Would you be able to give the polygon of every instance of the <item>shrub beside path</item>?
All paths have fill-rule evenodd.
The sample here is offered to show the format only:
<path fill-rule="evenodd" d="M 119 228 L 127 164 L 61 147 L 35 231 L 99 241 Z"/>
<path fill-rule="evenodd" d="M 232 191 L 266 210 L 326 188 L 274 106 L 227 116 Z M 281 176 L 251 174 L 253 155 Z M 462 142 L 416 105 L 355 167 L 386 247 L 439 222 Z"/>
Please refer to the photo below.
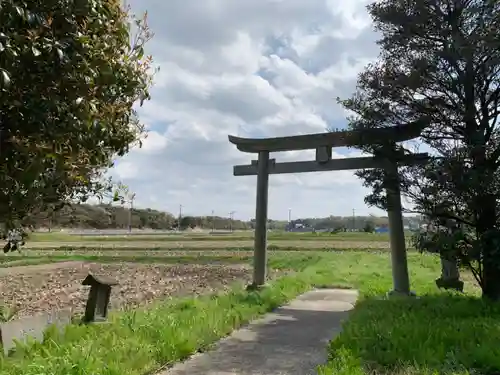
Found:
<path fill-rule="evenodd" d="M 327 346 L 329 341 L 340 332 L 342 323 L 348 316 L 358 297 L 358 291 L 343 289 L 315 289 L 300 296 L 287 305 L 279 308 L 243 328 L 233 332 L 230 336 L 216 344 L 213 349 L 204 353 L 195 355 L 184 362 L 177 364 L 157 375 L 311 375 L 317 373 L 317 366 L 325 363 L 327 359 Z"/>

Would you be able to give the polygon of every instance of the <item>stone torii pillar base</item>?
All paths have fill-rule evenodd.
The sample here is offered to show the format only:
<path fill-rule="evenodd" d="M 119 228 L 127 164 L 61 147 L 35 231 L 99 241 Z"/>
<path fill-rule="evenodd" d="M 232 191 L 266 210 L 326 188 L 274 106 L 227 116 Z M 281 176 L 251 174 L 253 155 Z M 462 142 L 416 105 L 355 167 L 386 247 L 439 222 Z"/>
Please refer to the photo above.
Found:
<path fill-rule="evenodd" d="M 417 297 L 417 296 L 416 292 L 412 291 L 406 292 L 400 292 L 393 289 L 394 290 L 388 291 L 386 295 L 388 298 L 399 297 Z"/>

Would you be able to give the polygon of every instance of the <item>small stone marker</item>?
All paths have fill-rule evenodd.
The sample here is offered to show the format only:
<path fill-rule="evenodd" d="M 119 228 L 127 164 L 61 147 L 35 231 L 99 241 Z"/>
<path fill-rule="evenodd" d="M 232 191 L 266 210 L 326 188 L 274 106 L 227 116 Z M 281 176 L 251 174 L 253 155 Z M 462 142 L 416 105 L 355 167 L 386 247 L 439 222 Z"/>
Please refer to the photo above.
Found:
<path fill-rule="evenodd" d="M 106 321 L 111 291 L 111 287 L 118 284 L 115 280 L 90 274 L 82 281 L 82 285 L 90 285 L 89 295 L 83 320 L 85 323 Z"/>
<path fill-rule="evenodd" d="M 44 337 L 44 333 L 48 327 L 54 324 L 60 331 L 67 325 L 71 323 L 72 313 L 70 309 L 56 311 L 38 314 L 34 316 L 27 317 L 0 324 L 0 337 L 4 352 L 6 356 L 12 348 L 15 348 L 15 344 L 14 340 L 21 342 L 26 342 L 28 337 L 40 342 L 42 342 Z"/>

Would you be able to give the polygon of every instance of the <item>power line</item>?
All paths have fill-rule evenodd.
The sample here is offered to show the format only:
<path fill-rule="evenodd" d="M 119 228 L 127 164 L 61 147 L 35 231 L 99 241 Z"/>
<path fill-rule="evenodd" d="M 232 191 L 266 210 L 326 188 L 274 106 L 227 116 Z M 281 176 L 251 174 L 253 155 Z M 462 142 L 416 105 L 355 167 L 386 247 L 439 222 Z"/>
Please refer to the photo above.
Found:
<path fill-rule="evenodd" d="M 212 212 L 212 232 L 215 232 L 215 213 L 213 209 Z"/>
<path fill-rule="evenodd" d="M 128 218 L 128 232 L 131 233 L 132 229 L 132 215 L 133 205 L 136 194 L 134 193 L 132 193 L 128 198 L 129 207 Z"/>
<path fill-rule="evenodd" d="M 179 232 L 181 227 L 182 213 L 182 209 L 183 207 L 181 203 L 179 206 L 178 224 L 178 230 Z"/>
<path fill-rule="evenodd" d="M 233 216 L 235 212 L 236 211 L 232 211 L 229 213 L 230 227 L 230 232 L 233 232 Z"/>

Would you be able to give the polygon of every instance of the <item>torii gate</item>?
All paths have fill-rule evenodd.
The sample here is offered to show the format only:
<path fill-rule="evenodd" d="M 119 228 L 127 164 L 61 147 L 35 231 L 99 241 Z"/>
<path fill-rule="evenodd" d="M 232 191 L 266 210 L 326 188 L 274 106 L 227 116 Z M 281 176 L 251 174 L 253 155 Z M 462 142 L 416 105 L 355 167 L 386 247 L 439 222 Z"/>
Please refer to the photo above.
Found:
<path fill-rule="evenodd" d="M 386 170 L 388 178 L 386 182 L 393 282 L 393 289 L 390 293 L 411 295 L 409 279 L 399 183 L 398 166 L 422 164 L 428 160 L 428 153 L 404 155 L 393 151 L 396 143 L 417 138 L 427 125 L 422 123 L 413 123 L 408 125 L 383 128 L 340 131 L 294 136 L 256 139 L 228 136 L 230 142 L 243 152 L 258 154 L 258 160 L 252 160 L 251 165 L 236 165 L 233 172 L 234 176 L 242 176 L 257 175 L 256 213 L 255 217 L 254 252 L 253 288 L 259 288 L 265 284 L 267 275 L 267 236 L 268 196 L 269 174 L 276 174 L 365 169 L 382 168 Z M 384 149 L 383 155 L 340 159 L 331 159 L 333 147 L 354 147 L 364 145 L 381 145 Z M 270 152 L 305 150 L 316 149 L 316 160 L 275 163 L 275 159 L 269 159 Z"/>

